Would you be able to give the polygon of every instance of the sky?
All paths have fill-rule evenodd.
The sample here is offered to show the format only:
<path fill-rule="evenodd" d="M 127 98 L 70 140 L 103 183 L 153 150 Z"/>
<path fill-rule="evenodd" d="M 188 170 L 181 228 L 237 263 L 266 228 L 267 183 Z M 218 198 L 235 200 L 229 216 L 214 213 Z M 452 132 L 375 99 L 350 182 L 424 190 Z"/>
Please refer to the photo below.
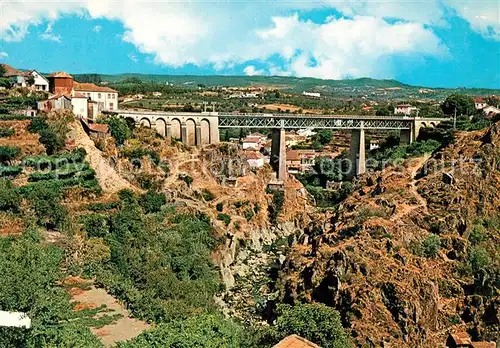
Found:
<path fill-rule="evenodd" d="M 72 73 L 91 73 L 114 74 L 123 73 L 221 75 L 272 75 L 339 79 L 365 77 L 395 79 L 408 84 L 433 87 L 471 87 L 500 88 L 500 1 L 496 0 L 370 0 L 190 0 L 148 0 L 81 0 L 49 1 L 0 0 L 0 61 L 21 69 L 35 69 L 41 72 L 66 71 Z"/>

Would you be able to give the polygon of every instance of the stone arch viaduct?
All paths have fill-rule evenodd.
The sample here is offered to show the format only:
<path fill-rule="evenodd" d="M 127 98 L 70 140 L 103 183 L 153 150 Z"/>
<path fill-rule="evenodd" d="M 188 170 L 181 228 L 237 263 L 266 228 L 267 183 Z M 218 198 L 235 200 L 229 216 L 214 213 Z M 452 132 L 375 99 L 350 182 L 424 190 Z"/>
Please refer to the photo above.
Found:
<path fill-rule="evenodd" d="M 365 130 L 400 130 L 401 143 L 410 143 L 416 140 L 422 128 L 435 127 L 440 123 L 450 119 L 444 118 L 424 118 L 404 116 L 376 116 L 354 115 L 315 115 L 309 114 L 299 115 L 277 114 L 252 114 L 209 112 L 165 112 L 117 110 L 120 117 L 133 119 L 136 125 L 154 128 L 163 136 L 175 138 L 190 146 L 200 146 L 219 142 L 219 128 L 261 128 L 272 129 L 271 164 L 277 173 L 278 179 L 282 180 L 286 179 L 285 136 L 285 129 L 302 129 L 307 128 L 341 130 L 351 131 L 350 156 L 353 176 L 364 173 L 366 169 L 365 150 Z"/>

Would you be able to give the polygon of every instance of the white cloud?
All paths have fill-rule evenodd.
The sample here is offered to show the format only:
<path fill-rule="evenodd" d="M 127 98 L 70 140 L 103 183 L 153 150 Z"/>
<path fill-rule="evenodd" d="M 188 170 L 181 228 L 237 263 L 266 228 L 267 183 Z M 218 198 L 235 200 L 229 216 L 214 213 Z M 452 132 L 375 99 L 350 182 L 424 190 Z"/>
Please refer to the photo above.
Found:
<path fill-rule="evenodd" d="M 286 60 L 287 64 L 284 70 L 295 76 L 306 76 L 336 79 L 347 77 L 372 76 L 380 74 L 378 60 L 387 56 L 417 54 L 427 56 L 443 56 L 447 54 L 447 50 L 433 32 L 419 24 L 398 22 L 391 24 L 381 19 L 371 17 L 357 16 L 351 19 L 338 19 L 330 18 L 325 24 L 318 24 L 307 21 L 301 21 L 297 15 L 286 17 L 273 17 L 274 27 L 267 30 L 258 32 L 259 37 L 263 40 L 265 45 L 272 46 L 271 52 L 278 52 Z"/>
<path fill-rule="evenodd" d="M 52 30 L 52 23 L 49 23 L 44 33 L 43 33 L 38 36 L 43 40 L 53 41 L 56 42 L 60 43 L 61 41 L 61 36 L 53 33 Z"/>
<path fill-rule="evenodd" d="M 478 32 L 485 37 L 496 40 L 500 40 L 500 2 L 494 0 L 490 1 L 485 0 L 481 1 L 465 0 L 445 0 L 448 6 L 452 7 L 456 11 L 457 15 L 468 21 L 472 29 Z"/>
<path fill-rule="evenodd" d="M 261 69 L 256 69 L 255 66 L 251 65 L 245 67 L 243 71 L 247 76 L 256 76 L 263 75 L 265 74 L 265 70 Z"/>
<path fill-rule="evenodd" d="M 133 54 L 132 53 L 128 55 L 129 59 L 133 61 L 135 63 L 139 62 L 138 61 L 138 58 Z"/>
<path fill-rule="evenodd" d="M 95 25 L 92 30 L 94 32 L 99 33 L 101 31 L 102 27 L 99 25 Z"/>
<path fill-rule="evenodd" d="M 0 54 L 0 58 L 6 58 L 8 57 L 8 53 L 3 51 L 1 51 Z"/>

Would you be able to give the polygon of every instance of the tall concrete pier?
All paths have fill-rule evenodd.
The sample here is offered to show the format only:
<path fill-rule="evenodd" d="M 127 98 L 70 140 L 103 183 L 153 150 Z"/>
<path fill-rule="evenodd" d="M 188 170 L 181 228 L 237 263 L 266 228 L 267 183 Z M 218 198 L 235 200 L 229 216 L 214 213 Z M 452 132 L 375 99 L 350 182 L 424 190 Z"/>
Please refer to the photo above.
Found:
<path fill-rule="evenodd" d="M 270 162 L 271 166 L 277 174 L 277 179 L 282 181 L 286 181 L 286 155 L 285 128 L 273 128 L 272 133 L 271 155 Z"/>
<path fill-rule="evenodd" d="M 361 129 L 352 130 L 350 146 L 350 167 L 351 165 L 350 177 L 365 173 L 366 169 L 365 146 L 365 132 L 364 128 L 359 128 Z"/>

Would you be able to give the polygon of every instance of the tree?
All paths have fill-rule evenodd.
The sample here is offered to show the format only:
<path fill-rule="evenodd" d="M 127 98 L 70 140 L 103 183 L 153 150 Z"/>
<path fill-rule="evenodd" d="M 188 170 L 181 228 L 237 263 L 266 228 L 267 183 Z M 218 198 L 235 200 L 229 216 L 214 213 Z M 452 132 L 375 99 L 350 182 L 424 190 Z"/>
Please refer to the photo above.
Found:
<path fill-rule="evenodd" d="M 474 101 L 472 97 L 467 95 L 453 94 L 447 97 L 447 98 L 441 106 L 441 108 L 446 115 L 454 115 L 456 109 L 457 115 L 472 115 L 475 111 L 475 105 Z"/>
<path fill-rule="evenodd" d="M 126 120 L 120 118 L 115 116 L 111 116 L 104 119 L 103 122 L 109 125 L 111 134 L 115 139 L 117 145 L 123 145 L 126 140 L 132 136 L 132 132 L 127 123 Z"/>
<path fill-rule="evenodd" d="M 313 138 L 313 140 L 315 140 L 319 141 L 320 144 L 325 145 L 329 144 L 333 139 L 333 135 L 332 131 L 325 129 L 320 129 L 322 130 L 318 130 L 316 135 Z"/>
<path fill-rule="evenodd" d="M 284 337 L 292 334 L 296 334 L 305 338 L 319 345 L 324 348 L 343 348 L 352 346 L 341 324 L 340 315 L 336 310 L 323 304 L 299 304 L 292 307 L 287 305 L 282 305 L 278 306 L 278 317 L 276 323 L 276 329 L 280 335 Z"/>
<path fill-rule="evenodd" d="M 35 79 L 33 75 L 30 74 L 26 76 L 25 80 L 27 85 L 30 86 L 34 85 L 35 81 Z"/>
<path fill-rule="evenodd" d="M 32 329 L 10 328 L 0 327 L 0 347 L 103 347 L 99 341 L 82 322 L 75 318 L 69 299 L 69 293 L 63 288 L 55 284 L 63 278 L 60 265 L 63 254 L 59 248 L 44 242 L 42 237 L 36 231 L 28 230 L 19 238 L 0 238 L 0 273 L 2 277 L 0 284 L 0 309 L 7 311 L 17 311 L 27 313 L 32 321 Z"/>
<path fill-rule="evenodd" d="M 3 64 L 0 64 L 0 77 L 4 77 L 4 76 L 6 72 L 6 70 Z"/>
<path fill-rule="evenodd" d="M 376 111 L 376 116 L 391 116 L 393 113 L 393 109 L 389 106 L 385 106 L 378 108 Z"/>

